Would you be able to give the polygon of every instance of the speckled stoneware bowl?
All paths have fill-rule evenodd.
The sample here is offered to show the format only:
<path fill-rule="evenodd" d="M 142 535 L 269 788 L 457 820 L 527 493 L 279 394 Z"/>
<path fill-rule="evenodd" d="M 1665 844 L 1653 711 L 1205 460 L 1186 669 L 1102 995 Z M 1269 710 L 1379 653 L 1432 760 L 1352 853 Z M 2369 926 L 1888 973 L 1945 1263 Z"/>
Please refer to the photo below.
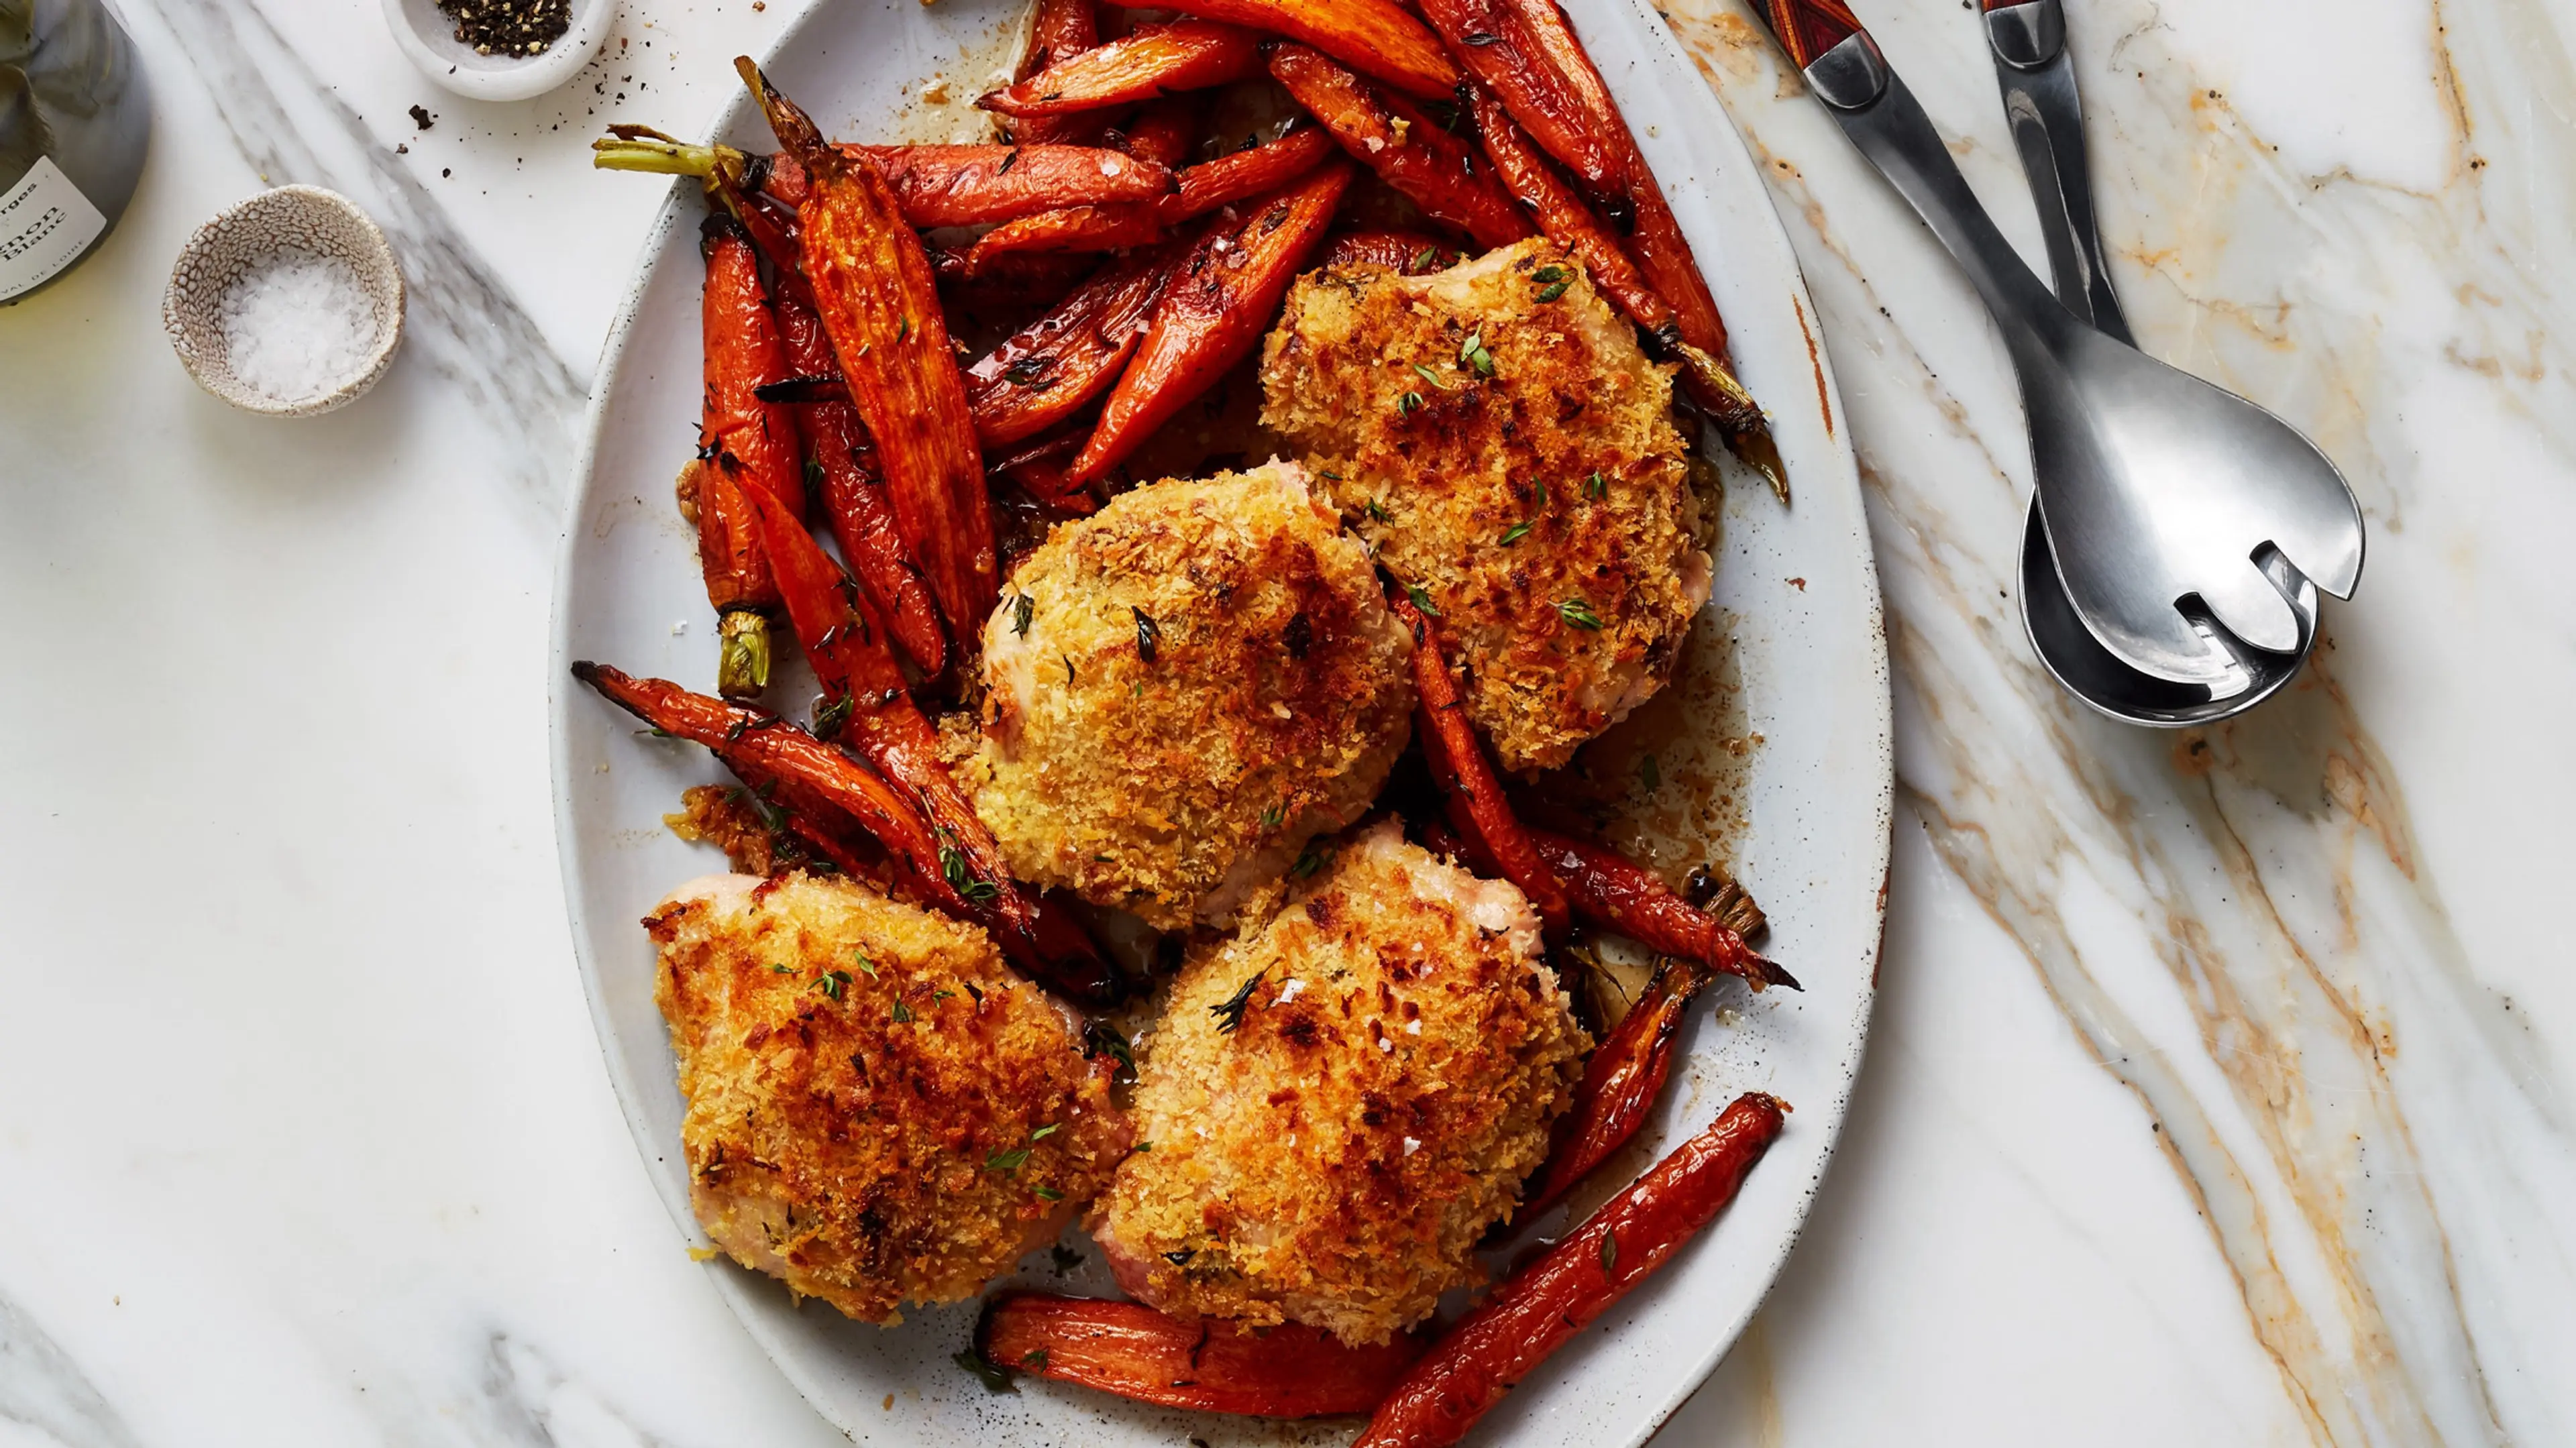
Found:
<path fill-rule="evenodd" d="M 191 237 L 178 257 L 164 301 L 162 318 L 178 355 L 192 377 L 209 392 L 244 411 L 279 417 L 311 416 L 345 405 L 370 389 L 385 373 L 401 338 L 406 290 L 392 250 L 376 223 L 345 197 L 326 189 L 295 184 L 261 193 L 218 214 Z M 284 254 L 301 252 L 347 265 L 367 299 L 367 320 L 375 338 L 362 363 L 349 375 L 310 395 L 284 399 L 245 385 L 231 370 L 220 310 L 225 292 L 247 271 Z"/>

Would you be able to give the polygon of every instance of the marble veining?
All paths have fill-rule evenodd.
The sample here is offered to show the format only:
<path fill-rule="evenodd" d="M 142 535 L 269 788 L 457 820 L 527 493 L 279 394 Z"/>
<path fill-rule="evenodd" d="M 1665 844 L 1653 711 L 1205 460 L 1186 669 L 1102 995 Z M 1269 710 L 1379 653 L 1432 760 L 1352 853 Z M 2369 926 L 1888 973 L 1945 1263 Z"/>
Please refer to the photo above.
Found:
<path fill-rule="evenodd" d="M 76 1363 L 17 1301 L 0 1294 L 0 1422 L 67 1448 L 135 1448 L 138 1442 L 122 1418 Z"/>
<path fill-rule="evenodd" d="M 2276 705 L 2212 730 L 2156 735 L 2098 721 L 2061 696 L 2029 656 L 2007 594 L 2028 460 L 1995 357 L 1959 358 L 1960 288 L 1880 285 L 1891 255 L 1931 243 L 1810 109 L 1784 63 L 1739 11 L 1689 3 L 1669 9 L 1802 224 L 1801 249 L 1839 359 L 1857 342 L 1888 386 L 1850 390 L 1901 678 L 1900 784 L 1940 855 L 2013 936 L 2092 1055 L 2141 1098 L 2240 1287 L 2249 1321 L 2318 1444 L 2566 1442 L 2576 1422 L 2556 1384 L 2576 1322 L 2576 1277 L 2561 1235 L 2576 1147 L 2545 1045 L 2478 974 L 2422 864 L 2398 778 L 2343 683 L 2349 615 L 2333 616 L 2313 673 Z M 2070 6 L 2117 284 L 2147 348 L 2262 399 L 2318 439 L 2355 480 L 2384 558 L 2443 479 L 2403 429 L 2425 369 L 2475 374 L 2562 458 L 2569 417 L 2563 304 L 2530 272 L 2534 253 L 2565 259 L 2566 239 L 2535 234 L 2533 194 L 2497 177 L 2569 174 L 2566 68 L 2495 62 L 2546 28 L 2537 6 L 2511 3 L 2434 18 L 2430 83 L 2450 124 L 2429 179 L 2376 178 L 2344 165 L 2313 174 L 2203 78 L 2153 3 Z M 1916 6 L 1889 18 L 1879 37 L 1945 126 L 1983 195 L 2011 199 L 2018 181 L 1998 117 L 1975 112 L 1990 75 L 1977 28 Z M 1874 26 L 1895 6 L 1859 7 Z"/>

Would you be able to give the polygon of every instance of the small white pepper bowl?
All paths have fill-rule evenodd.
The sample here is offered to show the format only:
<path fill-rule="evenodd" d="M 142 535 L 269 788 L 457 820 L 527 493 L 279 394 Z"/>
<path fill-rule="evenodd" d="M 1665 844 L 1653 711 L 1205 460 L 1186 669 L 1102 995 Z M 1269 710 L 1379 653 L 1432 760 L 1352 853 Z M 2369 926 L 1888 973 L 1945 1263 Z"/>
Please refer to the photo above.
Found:
<path fill-rule="evenodd" d="M 385 18 L 400 49 L 431 81 L 460 96 L 494 102 L 529 99 L 563 85 L 582 69 L 604 41 L 616 13 L 616 0 L 571 0 L 569 26 L 565 34 L 535 56 L 483 54 L 456 39 L 455 24 L 433 0 L 381 0 Z"/>
<path fill-rule="evenodd" d="M 364 394 L 383 376 L 401 339 L 406 290 L 392 250 L 377 225 L 346 197 L 319 187 L 293 185 L 264 192 L 223 211 L 199 229 L 181 249 L 163 304 L 163 321 L 179 358 L 194 380 L 209 392 L 243 411 L 296 418 L 330 411 Z M 362 363 L 350 375 L 307 397 L 283 398 L 246 386 L 231 369 L 221 311 L 226 293 L 246 273 L 283 256 L 298 253 L 325 258 L 347 266 L 366 300 L 366 322 L 374 337 Z"/>

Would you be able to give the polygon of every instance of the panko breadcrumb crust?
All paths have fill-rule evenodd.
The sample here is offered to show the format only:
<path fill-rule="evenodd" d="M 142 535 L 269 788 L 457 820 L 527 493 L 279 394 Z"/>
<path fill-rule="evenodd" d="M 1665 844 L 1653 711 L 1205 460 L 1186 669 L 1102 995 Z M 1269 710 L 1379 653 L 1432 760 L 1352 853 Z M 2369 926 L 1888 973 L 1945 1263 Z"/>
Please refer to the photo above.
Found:
<path fill-rule="evenodd" d="M 1466 706 L 1508 772 L 1551 769 L 1670 680 L 1689 623 L 1708 596 L 1712 565 L 1693 539 L 1699 523 L 1682 439 L 1672 420 L 1672 367 L 1653 363 L 1566 249 L 1536 238 L 1428 276 L 1408 277 L 1368 263 L 1318 269 L 1298 280 L 1263 353 L 1264 422 L 1300 447 L 1348 521 L 1397 579 L 1427 596 L 1466 675 Z"/>
<path fill-rule="evenodd" d="M 696 1216 L 714 1242 L 737 1261 L 860 1320 L 894 1324 L 900 1306 L 962 1300 L 1046 1242 L 1106 1183 L 1132 1137 L 1109 1095 L 1110 1060 L 1088 1061 L 1070 1013 L 1012 974 L 981 930 L 893 901 L 861 885 L 794 874 L 771 882 L 740 875 L 711 876 L 680 887 L 643 922 L 660 949 L 657 1001 L 670 1026 L 687 1110 L 682 1128 Z"/>
<path fill-rule="evenodd" d="M 1412 701 L 1409 634 L 1392 618 L 1367 556 L 1295 464 L 1275 463 L 1202 481 L 1169 480 L 1127 492 L 1090 518 L 1063 525 L 1018 564 L 984 633 L 985 737 L 959 773 L 1019 879 L 1073 890 L 1094 903 L 1127 909 L 1165 931 L 1204 921 L 1226 925 L 1246 898 L 1281 876 L 1310 837 L 1345 827 L 1366 811 L 1408 738 Z"/>
<path fill-rule="evenodd" d="M 1352 1343 L 1381 1342 L 1429 1314 L 1440 1292 L 1482 1280 L 1472 1249 L 1488 1228 L 1514 1209 L 1524 1177 L 1541 1163 L 1591 1044 L 1542 958 L 1537 920 L 1516 888 L 1478 879 L 1405 841 L 1391 819 L 1348 838 L 1272 919 L 1195 953 L 1175 980 L 1162 1019 L 1140 1046 L 1132 1111 L 1139 1140 L 1090 1222 L 1128 1291 L 1175 1315 L 1313 1323 Z"/>

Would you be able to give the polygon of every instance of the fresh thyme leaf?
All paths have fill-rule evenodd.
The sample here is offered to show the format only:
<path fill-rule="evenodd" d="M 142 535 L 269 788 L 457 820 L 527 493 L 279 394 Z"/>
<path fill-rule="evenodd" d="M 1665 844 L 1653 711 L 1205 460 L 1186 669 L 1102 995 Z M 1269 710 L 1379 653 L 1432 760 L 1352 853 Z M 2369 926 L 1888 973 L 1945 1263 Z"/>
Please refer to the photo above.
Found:
<path fill-rule="evenodd" d="M 1436 247 L 1425 247 L 1410 260 L 1405 268 L 1406 272 L 1418 272 L 1436 261 Z"/>
<path fill-rule="evenodd" d="M 1328 469 L 1319 468 L 1315 470 L 1318 476 L 1334 481 L 1345 481 L 1344 477 L 1341 473 Z"/>
<path fill-rule="evenodd" d="M 1409 416 L 1414 412 L 1420 410 L 1425 404 L 1421 394 L 1411 391 L 1405 391 L 1398 400 L 1398 409 L 1400 416 Z"/>
<path fill-rule="evenodd" d="M 991 881 L 980 879 L 973 879 L 958 887 L 960 895 L 968 901 L 980 903 L 996 899 L 1001 892 L 1000 887 Z"/>
<path fill-rule="evenodd" d="M 1031 1154 L 1031 1148 L 1026 1145 L 1005 1151 L 989 1154 L 986 1163 L 986 1170 L 1004 1172 L 1014 1172 L 1024 1165 Z"/>
<path fill-rule="evenodd" d="M 1563 621 L 1573 627 L 1589 631 L 1599 631 L 1603 626 L 1603 621 L 1587 602 L 1579 598 L 1560 600 L 1556 607 Z"/>
<path fill-rule="evenodd" d="M 1615 1268 L 1618 1252 L 1615 1231 L 1605 1231 L 1600 1253 L 1601 1266 L 1606 1275 Z"/>
<path fill-rule="evenodd" d="M 862 950 L 853 950 L 853 958 L 859 969 L 873 979 L 878 978 L 879 974 L 870 957 Z"/>
<path fill-rule="evenodd" d="M 1387 521 L 1391 516 L 1382 503 L 1374 498 L 1366 500 L 1365 510 L 1369 518 L 1374 521 Z"/>
<path fill-rule="evenodd" d="M 1035 602 L 1033 595 L 1024 592 L 1017 595 L 1012 606 L 1012 632 L 1018 636 L 1025 636 L 1032 621 Z"/>
<path fill-rule="evenodd" d="M 1421 586 L 1408 584 L 1405 589 L 1411 601 L 1418 610 L 1430 617 L 1442 617 L 1441 611 L 1435 606 L 1427 592 Z"/>
<path fill-rule="evenodd" d="M 952 1360 L 977 1378 L 988 1391 L 995 1393 L 1017 1393 L 1010 1370 L 992 1363 L 973 1350 L 964 1350 L 953 1355 Z"/>
<path fill-rule="evenodd" d="M 1562 297 L 1571 284 L 1570 279 L 1560 279 L 1544 287 L 1536 296 L 1535 300 L 1542 303 L 1552 302 Z"/>
<path fill-rule="evenodd" d="M 1536 506 L 1543 510 L 1548 506 L 1548 492 L 1546 483 L 1542 478 L 1534 481 Z"/>
<path fill-rule="evenodd" d="M 1154 1144 L 1152 1140 L 1148 1139 L 1136 1143 L 1132 1150 L 1143 1152 L 1154 1150 Z"/>
<path fill-rule="evenodd" d="M 1412 370 L 1434 388 L 1447 391 L 1447 384 L 1442 381 L 1438 374 L 1423 364 L 1416 363 L 1411 365 Z"/>
<path fill-rule="evenodd" d="M 897 341 L 901 342 L 907 340 L 911 333 L 912 327 L 911 319 L 906 315 L 900 319 Z"/>
<path fill-rule="evenodd" d="M 1468 335 L 1462 344 L 1458 358 L 1460 365 L 1471 368 L 1481 376 L 1490 377 L 1494 374 L 1494 363 L 1490 352 L 1483 343 L 1480 328 Z"/>
<path fill-rule="evenodd" d="M 826 971 L 813 986 L 835 1002 L 843 999 L 845 989 L 851 978 L 847 972 L 838 970 Z"/>
<path fill-rule="evenodd" d="M 1504 532 L 1499 541 L 1502 546 L 1509 546 L 1528 534 L 1533 526 L 1527 521 L 1521 521 Z"/>
<path fill-rule="evenodd" d="M 891 1011 L 891 1020 L 896 1023 L 910 1023 L 914 1018 L 912 1013 L 904 1002 L 898 999 L 893 1003 Z"/>
<path fill-rule="evenodd" d="M 1139 657 L 1143 662 L 1152 663 L 1157 657 L 1160 635 L 1159 623 L 1141 608 L 1130 605 L 1134 617 Z"/>
<path fill-rule="evenodd" d="M 952 844 L 942 843 L 939 850 L 939 859 L 943 878 L 952 888 L 962 891 L 970 878 L 968 862 L 962 850 Z"/>
<path fill-rule="evenodd" d="M 1314 843 L 1310 841 L 1290 868 L 1290 875 L 1294 878 L 1302 879 L 1313 875 L 1325 862 L 1327 855 Z"/>
<path fill-rule="evenodd" d="M 1211 1014 L 1217 1018 L 1220 1034 L 1232 1034 L 1240 1027 L 1252 995 L 1266 972 L 1266 968 L 1246 980 L 1227 1000 L 1209 1008 Z"/>
<path fill-rule="evenodd" d="M 1093 1021 L 1086 1024 L 1083 1035 L 1085 1060 L 1106 1055 L 1117 1061 L 1123 1071 L 1132 1073 L 1135 1065 L 1132 1046 L 1128 1039 L 1115 1025 L 1105 1021 Z"/>
<path fill-rule="evenodd" d="M 1543 284 L 1556 282 L 1565 278 L 1564 268 L 1551 264 L 1536 269 L 1532 274 L 1533 280 Z"/>
<path fill-rule="evenodd" d="M 1049 1360 L 1049 1351 L 1042 1347 L 1031 1350 L 1020 1359 L 1020 1366 L 1032 1371 L 1043 1371 Z M 1041 1194 L 1052 1200 L 1060 1197 L 1060 1193 L 1048 1192 L 1041 1188 Z"/>
<path fill-rule="evenodd" d="M 784 974 L 793 974 L 793 968 L 785 964 L 772 962 L 769 968 L 773 973 Z"/>
<path fill-rule="evenodd" d="M 1061 1129 L 1060 1124 L 1052 1123 L 1030 1132 L 1029 1140 L 1033 1143 L 1043 1139 Z"/>
<path fill-rule="evenodd" d="M 1005 151 L 1003 158 L 996 171 L 996 176 L 1006 175 L 1019 159 L 1019 150 L 1015 147 Z"/>
<path fill-rule="evenodd" d="M 1057 1190 L 1043 1185 L 1031 1187 L 1032 1194 L 1042 1200 L 1050 1202 L 1060 1201 L 1063 1194 Z M 1031 1355 L 1041 1360 L 1038 1365 L 1042 1366 L 1045 1353 L 1041 1348 Z"/>
<path fill-rule="evenodd" d="M 1005 379 L 1015 384 L 1025 385 L 1043 376 L 1052 365 L 1054 359 L 1042 354 L 1035 354 L 1018 359 L 1007 366 L 1003 374 Z"/>
<path fill-rule="evenodd" d="M 816 710 L 814 717 L 814 733 L 818 739 L 828 741 L 837 737 L 846 727 L 852 716 L 855 705 L 854 696 L 843 694 L 832 699 Z"/>
<path fill-rule="evenodd" d="M 1587 498 L 1596 500 L 1606 498 L 1609 483 L 1600 471 L 1596 470 L 1584 482 L 1584 493 Z"/>

